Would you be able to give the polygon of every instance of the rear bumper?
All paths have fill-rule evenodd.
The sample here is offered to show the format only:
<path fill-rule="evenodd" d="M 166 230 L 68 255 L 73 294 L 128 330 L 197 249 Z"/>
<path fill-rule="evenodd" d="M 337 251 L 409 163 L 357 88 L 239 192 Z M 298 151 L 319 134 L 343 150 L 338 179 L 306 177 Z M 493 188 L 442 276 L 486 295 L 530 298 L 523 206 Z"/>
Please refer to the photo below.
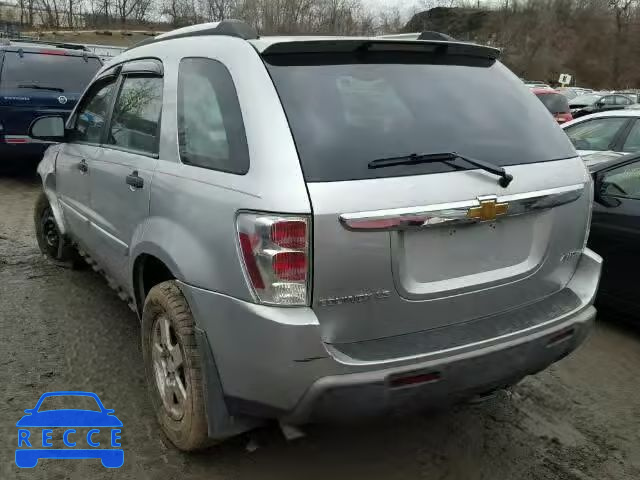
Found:
<path fill-rule="evenodd" d="M 574 275 L 567 287 L 579 300 L 575 309 L 554 317 L 542 318 L 533 326 L 523 330 L 446 350 L 369 361 L 351 357 L 322 342 L 317 318 L 311 308 L 280 308 L 257 305 L 183 284 L 182 288 L 192 309 L 199 327 L 206 332 L 230 413 L 280 418 L 290 423 L 379 415 L 395 409 L 404 410 L 454 402 L 517 382 L 522 377 L 539 371 L 568 354 L 580 345 L 588 333 L 595 317 L 595 310 L 592 305 L 598 284 L 602 259 L 595 253 L 585 249 Z M 423 374 L 437 376 L 433 381 L 395 388 L 395 378 Z"/>
<path fill-rule="evenodd" d="M 48 143 L 23 143 L 25 144 L 18 143 L 14 144 L 6 143 L 0 136 L 0 159 L 9 161 L 16 160 L 37 160 L 41 159 L 45 150 L 52 144 Z"/>

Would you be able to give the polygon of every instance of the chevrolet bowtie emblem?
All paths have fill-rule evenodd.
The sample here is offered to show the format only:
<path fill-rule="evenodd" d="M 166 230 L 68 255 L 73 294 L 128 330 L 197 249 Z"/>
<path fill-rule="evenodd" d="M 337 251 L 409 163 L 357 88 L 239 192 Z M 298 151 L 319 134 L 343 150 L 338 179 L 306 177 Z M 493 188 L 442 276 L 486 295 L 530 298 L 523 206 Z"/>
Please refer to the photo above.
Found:
<path fill-rule="evenodd" d="M 480 221 L 491 221 L 496 219 L 496 217 L 506 214 L 509 207 L 508 203 L 497 203 L 497 197 L 483 197 L 478 199 L 480 203 L 479 206 L 470 208 L 467 212 L 467 217 L 473 219 Z"/>

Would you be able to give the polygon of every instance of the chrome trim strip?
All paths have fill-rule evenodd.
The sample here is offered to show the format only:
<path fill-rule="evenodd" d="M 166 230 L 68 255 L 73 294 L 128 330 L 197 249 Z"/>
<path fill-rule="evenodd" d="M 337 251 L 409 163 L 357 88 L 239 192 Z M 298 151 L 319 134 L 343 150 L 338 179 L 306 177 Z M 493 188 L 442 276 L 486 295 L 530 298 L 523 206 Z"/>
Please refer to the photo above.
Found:
<path fill-rule="evenodd" d="M 468 217 L 468 212 L 470 208 L 481 206 L 481 201 L 494 200 L 498 203 L 508 203 L 509 207 L 504 216 L 514 216 L 552 208 L 572 202 L 580 198 L 585 188 L 585 184 L 576 184 L 567 186 L 502 196 L 481 196 L 475 199 L 449 203 L 431 205 L 349 213 L 339 215 L 339 221 L 345 229 L 353 231 L 385 231 L 415 229 L 447 225 L 476 223 L 482 220 Z"/>

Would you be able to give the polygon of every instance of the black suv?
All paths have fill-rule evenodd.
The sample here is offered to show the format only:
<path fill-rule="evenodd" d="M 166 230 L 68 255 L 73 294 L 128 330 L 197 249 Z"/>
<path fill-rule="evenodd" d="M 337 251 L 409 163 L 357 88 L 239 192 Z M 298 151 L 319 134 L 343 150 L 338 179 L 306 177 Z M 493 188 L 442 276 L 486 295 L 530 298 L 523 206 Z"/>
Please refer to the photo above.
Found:
<path fill-rule="evenodd" d="M 44 142 L 37 141 L 28 137 L 28 130 L 31 123 L 37 117 L 48 114 L 62 115 L 66 118 L 89 82 L 102 64 L 100 58 L 78 46 L 66 45 L 73 48 L 64 48 L 60 45 L 7 41 L 0 41 L 0 61 L 0 161 L 40 159 L 48 144 Z"/>

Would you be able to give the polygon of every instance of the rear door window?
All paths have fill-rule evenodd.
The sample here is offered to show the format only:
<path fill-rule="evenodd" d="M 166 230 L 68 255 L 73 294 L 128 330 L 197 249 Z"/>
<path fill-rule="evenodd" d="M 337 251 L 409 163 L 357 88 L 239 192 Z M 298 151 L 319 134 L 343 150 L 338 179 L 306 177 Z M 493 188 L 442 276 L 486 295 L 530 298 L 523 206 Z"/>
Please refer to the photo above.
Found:
<path fill-rule="evenodd" d="M 88 57 L 57 54 L 31 53 L 24 52 L 21 56 L 18 52 L 6 51 L 0 77 L 0 88 L 27 88 L 32 85 L 36 85 L 42 88 L 51 87 L 53 91 L 81 93 L 101 66 L 100 61 L 94 57 Z"/>
<path fill-rule="evenodd" d="M 622 96 L 617 96 L 616 95 L 615 100 L 616 105 L 631 105 L 632 103 L 632 101 L 628 98 L 630 97 Z"/>
<path fill-rule="evenodd" d="M 566 128 L 565 132 L 576 148 L 582 150 L 594 150 L 598 151 L 609 150 L 621 128 L 625 125 L 628 119 L 624 117 L 612 117 L 608 118 L 599 118 L 579 123 Z"/>
<path fill-rule="evenodd" d="M 500 63 L 489 59 L 467 58 L 456 61 L 441 57 L 436 63 L 431 57 L 414 54 L 406 60 L 394 52 L 360 56 L 352 54 L 266 55 L 267 65 L 285 110 L 298 150 L 303 172 L 307 181 L 334 181 L 432 173 L 451 171 L 456 165 L 437 163 L 397 166 L 381 169 L 368 169 L 369 162 L 377 159 L 413 154 L 455 152 L 501 165 L 509 165 L 556 160 L 575 156 L 575 152 L 540 101 L 524 89 L 520 81 Z M 456 161 L 457 165 L 469 165 Z"/>

